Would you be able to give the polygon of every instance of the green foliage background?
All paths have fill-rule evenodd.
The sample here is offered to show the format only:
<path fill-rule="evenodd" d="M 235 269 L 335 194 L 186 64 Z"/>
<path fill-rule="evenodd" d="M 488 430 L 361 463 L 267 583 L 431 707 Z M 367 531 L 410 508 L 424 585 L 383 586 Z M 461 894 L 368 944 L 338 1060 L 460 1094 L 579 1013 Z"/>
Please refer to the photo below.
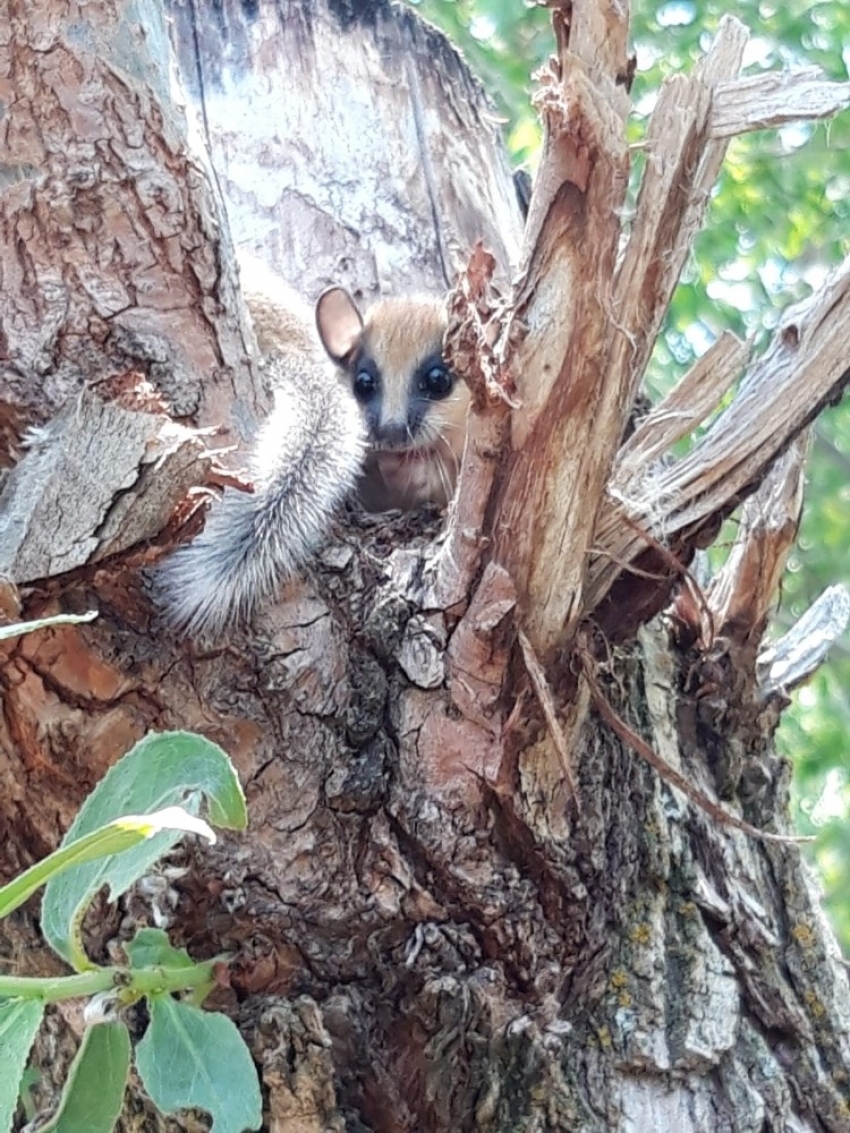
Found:
<path fill-rule="evenodd" d="M 784 307 L 809 293 L 850 249 L 850 110 L 824 125 L 803 124 L 752 134 L 733 141 L 703 230 L 676 296 L 650 366 L 649 383 L 656 393 L 671 386 L 721 330 L 728 328 L 765 343 Z M 660 5 L 639 0 L 632 5 L 632 41 L 637 57 L 630 141 L 640 142 L 659 86 L 667 74 L 690 70 L 708 46 L 724 13 L 735 14 L 752 32 L 745 60 L 747 73 L 816 64 L 828 78 L 846 82 L 850 63 L 850 5 L 844 0 L 740 0 L 735 4 L 718 0 L 674 0 Z M 778 734 L 780 748 L 794 761 L 797 820 L 802 832 L 818 834 L 814 852 L 823 880 L 827 905 L 846 953 L 850 953 L 850 695 L 850 640 L 846 635 L 811 682 L 797 693 Z M 516 162 L 533 170 L 542 137 L 531 103 L 531 74 L 553 50 L 548 11 L 520 0 L 411 0 L 425 16 L 441 26 L 464 52 L 503 114 L 509 148 Z M 834 582 L 850 583 L 848 501 L 850 494 L 850 406 L 846 401 L 819 418 L 808 471 L 807 499 L 798 547 L 788 565 L 775 625 L 777 635 L 795 621 L 826 586 Z M 637 159 L 633 175 L 636 183 L 641 164 Z"/>

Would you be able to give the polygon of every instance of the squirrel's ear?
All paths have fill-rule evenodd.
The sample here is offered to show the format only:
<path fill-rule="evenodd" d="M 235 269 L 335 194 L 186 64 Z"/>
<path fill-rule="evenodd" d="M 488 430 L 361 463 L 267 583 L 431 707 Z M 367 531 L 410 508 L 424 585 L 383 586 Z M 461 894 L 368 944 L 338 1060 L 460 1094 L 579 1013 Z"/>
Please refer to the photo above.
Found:
<path fill-rule="evenodd" d="M 316 324 L 321 341 L 330 358 L 338 363 L 343 363 L 355 347 L 363 329 L 363 319 L 351 295 L 343 287 L 333 287 L 322 293 L 316 304 Z"/>

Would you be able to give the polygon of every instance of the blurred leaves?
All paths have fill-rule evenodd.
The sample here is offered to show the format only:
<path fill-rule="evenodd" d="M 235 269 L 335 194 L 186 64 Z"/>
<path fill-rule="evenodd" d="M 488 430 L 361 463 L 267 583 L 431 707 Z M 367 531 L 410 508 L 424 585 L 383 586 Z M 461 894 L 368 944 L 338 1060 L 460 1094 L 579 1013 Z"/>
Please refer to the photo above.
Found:
<path fill-rule="evenodd" d="M 706 223 L 676 294 L 646 377 L 655 393 L 670 388 L 723 328 L 765 343 L 786 306 L 807 295 L 850 250 L 850 111 L 827 123 L 794 125 L 734 139 L 712 198 Z M 840 0 L 738 0 L 673 0 L 660 4 L 638 0 L 633 4 L 632 41 L 637 60 L 629 140 L 639 146 L 660 85 L 667 75 L 689 71 L 707 48 L 724 14 L 736 15 L 752 32 L 745 57 L 745 73 L 814 64 L 835 81 L 847 81 L 850 58 L 850 5 Z M 815 851 L 833 919 L 846 952 L 850 951 L 850 643 L 845 638 L 825 667 L 799 692 L 780 729 L 779 746 L 794 762 L 798 820 L 804 832 L 819 835 Z M 515 0 L 411 0 L 427 18 L 440 25 L 462 49 L 504 118 L 507 143 L 515 163 L 535 167 L 542 133 L 530 99 L 532 72 L 545 62 L 553 47 L 546 9 Z M 846 402 L 820 416 L 808 471 L 808 492 L 799 541 L 783 583 L 777 633 L 799 617 L 817 594 L 832 582 L 850 583 L 850 406 Z M 633 200 L 643 162 L 636 148 L 631 190 Z"/>

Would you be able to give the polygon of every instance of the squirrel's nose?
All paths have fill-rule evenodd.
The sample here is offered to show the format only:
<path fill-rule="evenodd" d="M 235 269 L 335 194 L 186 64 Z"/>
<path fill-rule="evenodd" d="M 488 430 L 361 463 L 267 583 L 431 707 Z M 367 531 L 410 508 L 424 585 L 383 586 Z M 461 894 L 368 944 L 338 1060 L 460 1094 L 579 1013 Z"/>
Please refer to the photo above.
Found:
<path fill-rule="evenodd" d="M 377 423 L 371 431 L 371 439 L 379 445 L 390 448 L 399 448 L 406 447 L 410 442 L 410 436 L 407 424 L 391 421 Z"/>

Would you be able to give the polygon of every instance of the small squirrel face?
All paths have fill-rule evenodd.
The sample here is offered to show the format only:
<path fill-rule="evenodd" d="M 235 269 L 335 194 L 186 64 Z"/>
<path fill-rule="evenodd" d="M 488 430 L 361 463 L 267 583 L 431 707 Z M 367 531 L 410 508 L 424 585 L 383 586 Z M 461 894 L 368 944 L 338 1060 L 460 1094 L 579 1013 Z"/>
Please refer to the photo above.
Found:
<path fill-rule="evenodd" d="M 363 319 L 349 293 L 336 287 L 320 296 L 316 312 L 318 331 L 327 352 L 349 378 L 354 396 L 364 413 L 370 445 L 359 491 L 365 506 L 375 511 L 395 507 L 409 508 L 426 501 L 446 505 L 454 491 L 465 439 L 469 391 L 447 366 L 441 354 L 446 323 L 442 302 L 430 299 L 395 299 L 379 302 Z"/>

